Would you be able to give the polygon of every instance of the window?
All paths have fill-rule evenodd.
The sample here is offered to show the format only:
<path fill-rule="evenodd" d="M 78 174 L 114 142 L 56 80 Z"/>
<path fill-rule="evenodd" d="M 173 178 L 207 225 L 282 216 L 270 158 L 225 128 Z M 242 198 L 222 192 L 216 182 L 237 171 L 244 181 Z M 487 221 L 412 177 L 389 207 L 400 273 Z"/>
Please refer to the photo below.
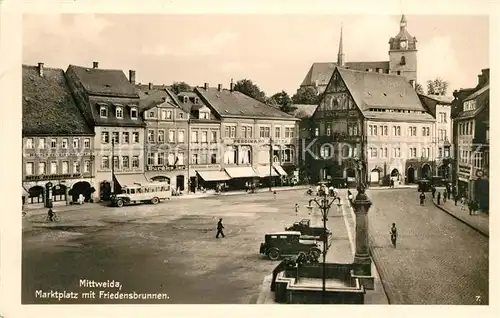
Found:
<path fill-rule="evenodd" d="M 438 152 L 438 158 L 442 158 L 443 156 L 443 148 L 441 147 L 439 147 Z"/>
<path fill-rule="evenodd" d="M 179 143 L 183 143 L 184 141 L 184 130 L 179 130 L 178 133 L 178 141 Z"/>
<path fill-rule="evenodd" d="M 285 127 L 285 138 L 294 138 L 294 136 L 295 128 L 293 127 Z"/>
<path fill-rule="evenodd" d="M 231 137 L 230 136 L 230 127 L 226 126 L 225 128 L 225 132 L 224 136 L 227 138 Z"/>
<path fill-rule="evenodd" d="M 129 156 L 122 156 L 122 168 L 125 169 L 129 169 Z"/>
<path fill-rule="evenodd" d="M 406 63 L 405 56 L 402 56 L 400 61 L 400 65 L 405 65 Z"/>
<path fill-rule="evenodd" d="M 139 168 L 139 156 L 133 156 L 132 159 L 132 168 Z"/>
<path fill-rule="evenodd" d="M 247 138 L 253 138 L 253 127 L 249 126 L 248 128 L 247 126 Z"/>
<path fill-rule="evenodd" d="M 327 125 L 326 130 L 326 135 L 329 136 L 331 135 L 331 126 L 329 125 Z"/>
<path fill-rule="evenodd" d="M 217 155 L 216 153 L 212 153 L 211 155 L 211 159 L 210 163 L 212 164 L 216 164 L 217 162 Z"/>
<path fill-rule="evenodd" d="M 384 148 L 384 158 L 387 158 L 388 156 L 388 148 Z"/>
<path fill-rule="evenodd" d="M 198 154 L 193 154 L 192 157 L 191 163 L 194 164 L 198 164 L 198 160 L 199 158 Z"/>
<path fill-rule="evenodd" d="M 154 134 L 154 130 L 150 130 L 152 129 L 148 130 L 148 142 L 152 143 L 152 141 L 153 143 L 155 139 L 154 136 L 155 138 Z"/>
<path fill-rule="evenodd" d="M 169 166 L 173 166 L 175 163 L 175 154 L 173 153 L 169 153 L 167 159 L 168 164 Z"/>
<path fill-rule="evenodd" d="M 39 141 L 39 149 L 45 149 L 46 147 L 45 138 L 40 138 Z"/>
<path fill-rule="evenodd" d="M 430 136 L 430 128 L 428 127 L 423 127 L 422 130 L 422 136 Z"/>
<path fill-rule="evenodd" d="M 84 141 L 84 148 L 88 149 L 89 148 L 91 147 L 90 140 L 90 138 L 85 138 Z"/>
<path fill-rule="evenodd" d="M 76 161 L 73 161 L 73 173 L 78 174 L 81 172 L 80 169 L 80 162 Z"/>
<path fill-rule="evenodd" d="M 29 149 L 33 149 L 33 138 L 27 138 L 26 143 L 26 148 Z"/>
<path fill-rule="evenodd" d="M 34 173 L 34 163 L 32 162 L 27 162 L 26 165 L 26 175 L 33 175 Z"/>
<path fill-rule="evenodd" d="M 439 141 L 444 141 L 445 139 L 446 134 L 446 130 L 442 129 L 440 129 L 439 132 Z"/>
<path fill-rule="evenodd" d="M 177 156 L 177 164 L 180 165 L 184 165 L 184 153 L 178 153 Z"/>
<path fill-rule="evenodd" d="M 51 148 L 56 148 L 57 144 L 57 140 L 54 138 L 52 138 L 51 141 Z"/>
<path fill-rule="evenodd" d="M 412 136 L 416 136 L 416 127 L 412 126 L 410 126 L 409 129 L 409 135 Z"/>
<path fill-rule="evenodd" d="M 162 120 L 166 120 L 167 118 L 167 111 L 165 110 L 161 110 L 160 113 L 160 119 Z"/>
<path fill-rule="evenodd" d="M 91 164 L 90 160 L 85 160 L 84 163 L 84 171 L 82 172 L 86 173 L 89 173 L 91 168 Z"/>
<path fill-rule="evenodd" d="M 119 144 L 120 140 L 119 139 L 119 132 L 112 132 L 112 142 L 115 144 Z"/>
<path fill-rule="evenodd" d="M 373 134 L 373 125 L 369 125 L 369 135 L 372 136 Z"/>
<path fill-rule="evenodd" d="M 116 109 L 115 113 L 116 117 L 122 119 L 123 117 L 123 108 L 121 107 L 116 107 Z"/>
<path fill-rule="evenodd" d="M 377 127 L 375 124 L 373 127 L 373 132 L 376 137 L 378 133 L 377 131 Z"/>
<path fill-rule="evenodd" d="M 430 154 L 430 148 L 422 148 L 422 157 L 427 158 L 429 158 Z"/>
<path fill-rule="evenodd" d="M 155 111 L 149 111 L 148 114 L 148 118 L 155 118 L 156 116 L 156 115 Z"/>
<path fill-rule="evenodd" d="M 269 138 L 270 136 L 270 127 L 261 127 L 259 128 L 260 132 L 260 138 Z"/>
<path fill-rule="evenodd" d="M 320 156 L 324 159 L 329 159 L 332 155 L 333 149 L 331 145 L 325 145 L 320 148 Z"/>
<path fill-rule="evenodd" d="M 184 117 L 184 113 L 179 111 L 178 113 L 178 117 L 179 119 L 183 119 Z"/>
<path fill-rule="evenodd" d="M 412 158 L 416 158 L 417 154 L 416 153 L 416 148 L 409 148 L 409 157 Z"/>
<path fill-rule="evenodd" d="M 108 116 L 108 111 L 106 106 L 101 106 L 100 109 L 100 117 L 107 118 Z"/>
<path fill-rule="evenodd" d="M 193 131 L 191 135 L 191 142 L 193 142 L 197 143 L 198 141 L 198 133 L 197 131 Z"/>
<path fill-rule="evenodd" d="M 53 174 L 57 174 L 57 161 L 53 161 L 51 162 L 50 173 Z"/>
<path fill-rule="evenodd" d="M 209 119 L 209 113 L 207 112 L 200 112 L 199 115 L 199 119 Z"/>
<path fill-rule="evenodd" d="M 201 142 L 203 143 L 207 143 L 208 141 L 208 131 L 202 131 L 201 134 Z"/>
<path fill-rule="evenodd" d="M 68 147 L 68 140 L 67 138 L 63 138 L 62 141 L 62 147 L 63 149 L 67 149 Z"/>
<path fill-rule="evenodd" d="M 230 138 L 236 138 L 236 126 L 231 126 L 230 129 Z"/>
<path fill-rule="evenodd" d="M 401 75 L 401 71 L 397 71 L 397 75 Z"/>
<path fill-rule="evenodd" d="M 161 152 L 159 154 L 158 152 L 157 163 L 159 165 L 164 165 L 165 163 L 165 153 Z M 170 153 L 169 156 L 170 158 Z"/>
<path fill-rule="evenodd" d="M 478 152 L 474 154 L 473 163 L 474 167 L 478 169 L 482 168 L 483 164 L 483 154 L 479 152 Z"/>
<path fill-rule="evenodd" d="M 109 160 L 109 156 L 102 156 L 101 167 L 103 169 L 109 169 L 110 165 L 109 167 L 110 164 Z"/>
<path fill-rule="evenodd" d="M 154 165 L 155 163 L 155 158 L 154 153 L 148 153 L 147 160 L 147 165 Z"/>
<path fill-rule="evenodd" d="M 39 162 L 38 165 L 38 174 L 41 175 L 45 175 L 46 173 L 46 163 L 44 162 Z"/>
<path fill-rule="evenodd" d="M 317 126 L 314 131 L 314 136 L 319 136 L 319 129 Z"/>
<path fill-rule="evenodd" d="M 135 108 L 131 108 L 130 115 L 132 120 L 133 119 L 137 119 L 138 117 L 138 115 L 137 108 L 133 107 Z"/>
<path fill-rule="evenodd" d="M 62 174 L 66 174 L 69 173 L 69 162 L 67 161 L 63 161 L 62 164 Z"/>
<path fill-rule="evenodd" d="M 397 147 L 393 149 L 393 151 L 394 149 L 393 154 L 395 158 L 399 158 L 401 156 L 401 152 L 399 147 Z"/>
<path fill-rule="evenodd" d="M 163 143 L 165 142 L 165 130 L 158 130 L 158 142 Z M 174 133 L 175 135 L 175 130 Z"/>
<path fill-rule="evenodd" d="M 132 132 L 132 139 L 134 143 L 139 143 L 139 132 Z"/>
<path fill-rule="evenodd" d="M 104 131 L 102 132 L 101 133 L 101 143 L 105 144 L 109 143 L 109 132 L 105 131 Z"/>
<path fill-rule="evenodd" d="M 129 132 L 122 132 L 122 142 L 125 143 L 129 143 L 130 141 L 130 136 Z"/>
<path fill-rule="evenodd" d="M 120 165 L 118 164 L 120 164 L 119 157 L 117 156 L 113 156 L 113 164 L 114 168 L 119 169 Z"/>
<path fill-rule="evenodd" d="M 377 148 L 372 147 L 368 148 L 370 149 L 370 157 L 372 158 L 376 158 L 377 156 Z"/>
<path fill-rule="evenodd" d="M 211 131 L 211 142 L 217 142 L 217 131 Z"/>
<path fill-rule="evenodd" d="M 171 118 L 172 120 L 172 111 L 171 110 L 167 110 L 166 113 L 166 118 L 170 120 Z"/>
<path fill-rule="evenodd" d="M 275 138 L 281 138 L 281 127 L 275 127 Z"/>

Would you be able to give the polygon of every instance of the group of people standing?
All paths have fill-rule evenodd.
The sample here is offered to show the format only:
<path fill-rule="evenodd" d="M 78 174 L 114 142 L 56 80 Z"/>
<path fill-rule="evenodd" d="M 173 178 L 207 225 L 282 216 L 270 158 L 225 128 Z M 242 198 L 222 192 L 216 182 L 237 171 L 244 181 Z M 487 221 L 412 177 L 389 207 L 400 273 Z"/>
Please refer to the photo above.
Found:
<path fill-rule="evenodd" d="M 455 206 L 457 206 L 459 201 L 462 205 L 461 210 L 464 210 L 467 205 L 469 211 L 469 215 L 473 215 L 477 214 L 477 211 L 479 207 L 478 202 L 474 200 L 466 200 L 465 195 L 457 193 L 456 187 L 454 186 L 447 185 L 443 192 L 438 191 L 434 186 L 431 187 L 431 191 L 433 199 L 436 199 L 438 206 L 441 202 L 446 203 L 447 200 L 452 199 L 454 200 Z"/>

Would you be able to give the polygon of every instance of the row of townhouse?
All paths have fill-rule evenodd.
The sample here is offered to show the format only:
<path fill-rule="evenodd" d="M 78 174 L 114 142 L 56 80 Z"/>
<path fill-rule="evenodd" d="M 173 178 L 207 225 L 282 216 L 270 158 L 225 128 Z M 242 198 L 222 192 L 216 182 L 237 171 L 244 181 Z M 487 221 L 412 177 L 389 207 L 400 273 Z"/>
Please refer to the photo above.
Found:
<path fill-rule="evenodd" d="M 489 69 L 483 69 L 478 77 L 478 83 L 475 88 L 461 89 L 454 92 L 453 110 L 454 146 L 454 162 L 455 170 L 454 179 L 459 195 L 464 197 L 468 200 L 473 200 L 477 202 L 481 210 L 488 211 L 489 207 L 489 174 L 490 153 L 489 144 L 490 140 L 489 131 L 489 90 L 490 86 L 489 73 Z"/>
<path fill-rule="evenodd" d="M 87 201 L 107 200 L 112 192 L 118 192 L 122 186 L 168 179 L 173 189 L 196 191 L 199 187 L 212 188 L 221 183 L 230 188 L 241 188 L 250 182 L 275 183 L 284 178 L 295 176 L 298 153 L 298 119 L 233 90 L 233 84 L 226 90 L 220 83 L 216 89 L 207 83 L 188 92 L 175 93 L 165 85 L 135 84 L 135 71 L 130 70 L 128 79 L 122 70 L 101 69 L 95 61 L 92 67 L 69 66 L 66 70 L 47 68 L 42 62 L 35 66 L 23 66 L 23 201 L 27 203 L 45 203 L 49 200 L 70 202 L 83 195 Z"/>

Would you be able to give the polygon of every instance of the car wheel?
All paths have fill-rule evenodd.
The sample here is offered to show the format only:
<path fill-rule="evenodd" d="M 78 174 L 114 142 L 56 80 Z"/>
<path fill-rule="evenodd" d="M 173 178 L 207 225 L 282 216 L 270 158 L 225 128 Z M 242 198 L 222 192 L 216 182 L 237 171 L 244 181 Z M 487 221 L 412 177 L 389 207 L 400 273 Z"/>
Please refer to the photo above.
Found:
<path fill-rule="evenodd" d="M 272 248 L 274 249 L 271 249 L 268 253 L 269 258 L 272 260 L 278 260 L 280 256 L 280 253 L 278 249 L 276 248 Z"/>
<path fill-rule="evenodd" d="M 117 200 L 116 202 L 116 206 L 119 207 L 123 207 L 124 203 L 123 200 Z"/>
<path fill-rule="evenodd" d="M 319 258 L 321 254 L 321 251 L 319 249 L 315 248 L 311 248 L 309 251 L 309 253 L 313 255 L 315 258 Z"/>
<path fill-rule="evenodd" d="M 152 205 L 153 203 L 154 205 L 159 203 L 159 199 L 156 197 L 154 197 L 151 201 Z"/>

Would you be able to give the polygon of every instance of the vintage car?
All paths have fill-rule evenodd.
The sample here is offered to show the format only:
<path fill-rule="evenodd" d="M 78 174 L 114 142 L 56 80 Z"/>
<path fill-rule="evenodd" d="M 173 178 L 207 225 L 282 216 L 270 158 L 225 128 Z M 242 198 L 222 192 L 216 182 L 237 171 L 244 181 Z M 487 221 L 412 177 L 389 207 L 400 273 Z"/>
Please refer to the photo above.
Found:
<path fill-rule="evenodd" d="M 267 234 L 265 236 L 265 242 L 261 243 L 259 253 L 267 256 L 272 260 L 277 260 L 283 256 L 295 256 L 302 252 L 307 254 L 311 254 L 317 259 L 321 254 L 321 245 L 316 242 L 308 240 L 301 240 L 301 233 L 297 231 L 286 231 L 284 232 L 279 232 Z"/>
<path fill-rule="evenodd" d="M 430 180 L 426 179 L 421 179 L 417 181 L 418 186 L 417 191 L 420 192 L 430 192 L 432 188 L 431 185 L 432 185 Z"/>
<path fill-rule="evenodd" d="M 303 219 L 299 222 L 294 222 L 294 224 L 288 227 L 285 227 L 285 231 L 297 231 L 301 233 L 301 239 L 306 240 L 308 239 L 324 241 L 325 235 L 325 229 L 322 227 L 310 227 L 310 219 Z M 328 243 L 328 247 L 331 243 L 332 234 L 330 230 L 326 229 L 326 239 Z"/>

